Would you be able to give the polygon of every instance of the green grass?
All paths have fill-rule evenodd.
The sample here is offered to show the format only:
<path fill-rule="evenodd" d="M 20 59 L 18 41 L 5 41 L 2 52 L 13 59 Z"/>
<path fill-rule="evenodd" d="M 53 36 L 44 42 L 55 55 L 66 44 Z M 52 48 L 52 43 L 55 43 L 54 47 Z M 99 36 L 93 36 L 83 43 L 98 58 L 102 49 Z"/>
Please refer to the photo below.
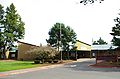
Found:
<path fill-rule="evenodd" d="M 0 72 L 14 70 L 23 69 L 36 67 L 41 66 L 45 66 L 47 64 L 33 64 L 33 62 L 31 61 L 0 61 Z"/>

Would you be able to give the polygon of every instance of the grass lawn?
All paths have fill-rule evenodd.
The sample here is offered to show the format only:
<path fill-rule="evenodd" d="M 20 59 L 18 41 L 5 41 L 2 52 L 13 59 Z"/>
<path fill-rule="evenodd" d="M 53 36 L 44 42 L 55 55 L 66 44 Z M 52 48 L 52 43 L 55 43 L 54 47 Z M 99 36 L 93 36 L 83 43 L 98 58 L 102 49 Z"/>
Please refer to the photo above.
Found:
<path fill-rule="evenodd" d="M 0 64 L 0 72 L 14 70 L 23 69 L 27 68 L 38 67 L 47 65 L 49 64 L 32 64 L 35 62 L 29 61 L 11 61 L 7 60 L 3 61 L 1 59 Z"/>
<path fill-rule="evenodd" d="M 51 65 L 54 65 L 49 63 L 41 64 L 34 64 L 34 62 L 32 61 L 23 61 L 9 60 L 0 60 L 0 72 L 8 71 L 13 70 L 25 69 L 28 68 L 39 67 Z M 61 63 L 67 63 L 72 62 L 72 60 L 65 60 Z M 56 64 L 61 64 L 59 63 L 53 63 Z"/>

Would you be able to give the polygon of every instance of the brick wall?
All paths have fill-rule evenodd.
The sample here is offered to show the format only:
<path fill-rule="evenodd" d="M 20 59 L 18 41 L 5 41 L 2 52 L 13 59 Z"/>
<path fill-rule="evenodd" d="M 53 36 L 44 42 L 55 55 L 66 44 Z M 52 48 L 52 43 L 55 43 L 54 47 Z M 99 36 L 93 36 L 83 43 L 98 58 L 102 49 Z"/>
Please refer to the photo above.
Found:
<path fill-rule="evenodd" d="M 29 53 L 28 55 L 28 51 L 32 50 L 34 48 L 38 46 L 36 46 L 24 43 L 18 43 L 18 60 L 33 60 L 34 59 Z"/>

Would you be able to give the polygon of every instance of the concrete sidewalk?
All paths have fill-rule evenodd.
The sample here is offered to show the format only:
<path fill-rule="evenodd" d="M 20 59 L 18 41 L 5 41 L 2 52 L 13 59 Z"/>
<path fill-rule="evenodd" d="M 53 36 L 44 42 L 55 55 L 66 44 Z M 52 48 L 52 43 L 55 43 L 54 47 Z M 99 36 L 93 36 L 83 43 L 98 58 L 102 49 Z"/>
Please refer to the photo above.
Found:
<path fill-rule="evenodd" d="M 50 65 L 48 66 L 38 67 L 25 69 L 15 70 L 3 72 L 0 72 L 0 77 L 2 77 L 10 75 L 20 74 L 29 72 L 41 70 L 46 69 L 58 67 L 63 66 L 66 64 L 76 62 L 82 62 L 86 61 L 95 60 L 94 58 L 90 59 L 91 58 L 81 58 L 83 59 L 79 59 L 76 61 L 66 63 L 58 64 Z"/>
<path fill-rule="evenodd" d="M 77 59 L 76 63 L 77 62 L 81 62 L 88 61 L 92 61 L 96 59 L 94 58 L 80 58 L 82 59 Z"/>

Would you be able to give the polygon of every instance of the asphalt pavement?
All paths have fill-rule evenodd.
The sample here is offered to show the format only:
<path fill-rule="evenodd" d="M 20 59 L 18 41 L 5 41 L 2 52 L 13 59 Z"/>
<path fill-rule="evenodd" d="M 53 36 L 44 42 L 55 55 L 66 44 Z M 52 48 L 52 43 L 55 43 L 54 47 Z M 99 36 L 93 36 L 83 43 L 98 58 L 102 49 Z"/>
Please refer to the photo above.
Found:
<path fill-rule="evenodd" d="M 89 78 L 96 79 L 120 79 L 120 68 L 95 68 L 88 65 L 96 63 L 95 62 L 95 60 L 93 59 L 84 59 L 82 60 L 83 59 L 79 60 L 76 62 L 71 63 L 63 65 L 44 69 L 40 69 L 28 72 L 16 74 L 4 76 L 0 77 L 0 79 L 91 79 Z"/>

